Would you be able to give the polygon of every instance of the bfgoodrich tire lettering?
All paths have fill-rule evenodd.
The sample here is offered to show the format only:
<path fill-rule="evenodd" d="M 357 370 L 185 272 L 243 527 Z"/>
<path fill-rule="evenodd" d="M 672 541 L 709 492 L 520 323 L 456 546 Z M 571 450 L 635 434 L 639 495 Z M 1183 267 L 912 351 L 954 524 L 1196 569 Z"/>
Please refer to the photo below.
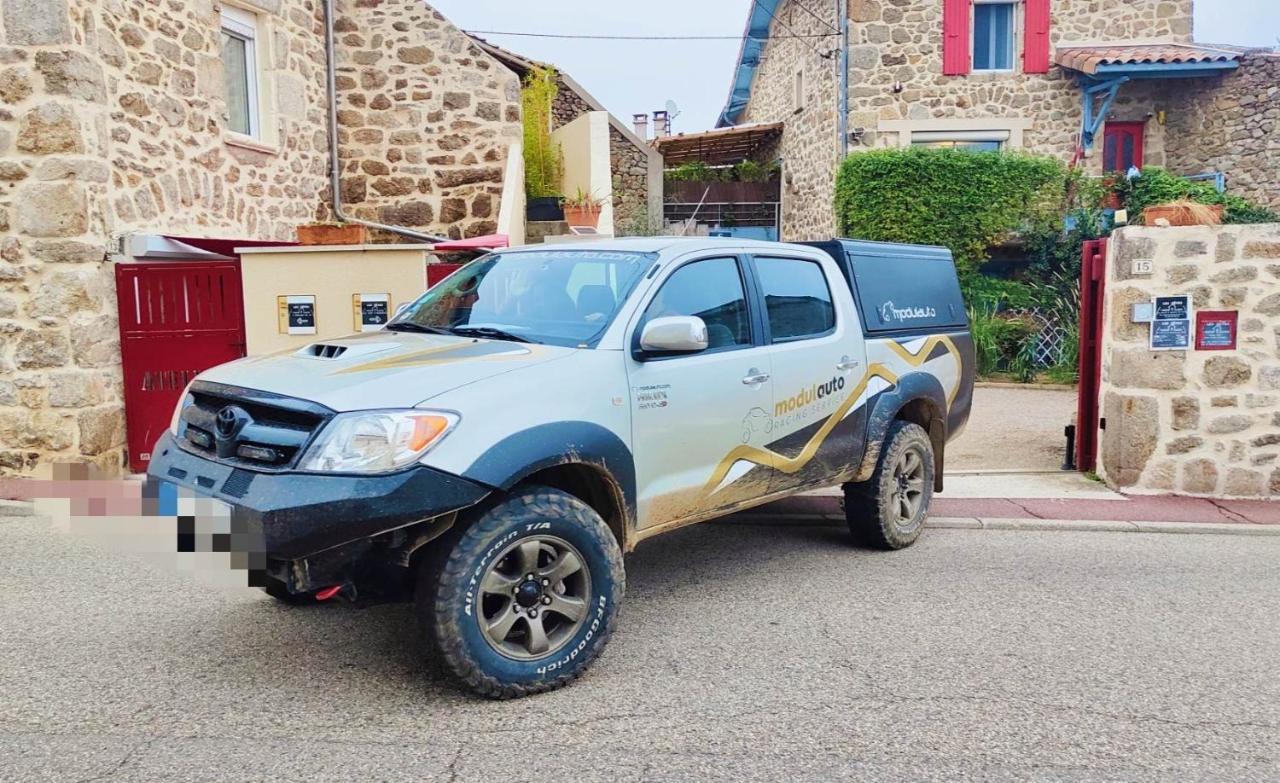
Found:
<path fill-rule="evenodd" d="M 544 487 L 525 487 L 483 513 L 475 522 L 440 543 L 451 548 L 433 563 L 429 558 L 420 568 L 416 602 L 419 621 L 430 647 L 427 654 L 439 657 L 448 672 L 468 688 L 491 698 L 512 698 L 559 688 L 581 675 L 602 650 L 612 630 L 625 585 L 621 551 L 606 524 L 589 506 L 567 493 Z M 502 602 L 509 587 L 512 597 Z M 536 627 L 540 638 L 531 639 Z"/>
<path fill-rule="evenodd" d="M 844 485 L 845 511 L 851 534 L 861 544 L 887 550 L 901 549 L 911 545 L 919 538 L 931 503 L 934 480 L 934 457 L 929 436 L 918 424 L 898 420 L 890 428 L 886 436 L 877 467 L 869 481 Z"/>

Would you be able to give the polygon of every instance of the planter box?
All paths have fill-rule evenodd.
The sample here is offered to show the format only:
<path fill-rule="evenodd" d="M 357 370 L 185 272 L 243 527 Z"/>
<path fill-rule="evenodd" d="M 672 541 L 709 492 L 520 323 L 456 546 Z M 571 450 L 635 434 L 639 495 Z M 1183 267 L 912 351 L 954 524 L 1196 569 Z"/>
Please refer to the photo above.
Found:
<path fill-rule="evenodd" d="M 1214 225 L 1221 224 L 1224 210 L 1222 205 L 1212 205 L 1205 207 L 1213 213 L 1213 218 L 1209 220 L 1197 219 L 1190 210 L 1179 206 L 1156 206 L 1148 207 L 1143 210 L 1143 224 L 1149 226 L 1153 226 L 1157 220 L 1163 218 L 1167 220 L 1171 226 Z"/>
<path fill-rule="evenodd" d="M 563 210 L 565 222 L 570 226 L 585 227 L 590 227 L 594 228 L 598 226 L 600 212 L 600 208 L 566 206 Z"/>
<path fill-rule="evenodd" d="M 705 203 L 751 203 L 776 202 L 780 200 L 780 185 L 779 181 L 759 182 L 700 182 L 679 181 L 665 183 L 665 201 L 676 203 L 697 203 L 704 200 L 702 195 L 706 192 Z"/>
<path fill-rule="evenodd" d="M 359 224 L 313 224 L 298 226 L 297 230 L 299 243 L 303 245 L 364 245 L 366 238 L 366 227 Z"/>
<path fill-rule="evenodd" d="M 564 212 L 561 205 L 561 197 L 547 197 L 531 198 L 527 200 L 526 209 L 526 220 L 537 222 L 552 222 L 564 220 Z"/>

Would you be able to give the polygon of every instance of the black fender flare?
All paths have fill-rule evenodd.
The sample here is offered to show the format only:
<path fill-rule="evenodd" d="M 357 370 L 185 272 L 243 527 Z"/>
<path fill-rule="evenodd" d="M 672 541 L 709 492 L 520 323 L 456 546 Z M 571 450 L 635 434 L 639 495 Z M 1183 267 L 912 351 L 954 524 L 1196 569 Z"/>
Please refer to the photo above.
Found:
<path fill-rule="evenodd" d="M 492 445 L 461 474 L 464 478 L 503 490 L 509 490 L 530 476 L 545 468 L 577 464 L 592 468 L 616 485 L 622 496 L 626 524 L 630 527 L 637 516 L 637 494 L 634 458 L 630 449 L 616 434 L 599 424 L 583 421 L 566 421 L 543 424 L 514 433 Z"/>
<path fill-rule="evenodd" d="M 914 372 L 900 377 L 894 386 L 876 397 L 868 415 L 866 450 L 853 482 L 869 481 L 878 463 L 882 445 L 890 427 L 906 407 L 918 401 L 926 401 L 930 412 L 925 422 L 919 422 L 929 435 L 934 450 L 935 470 L 935 491 L 942 492 L 945 447 L 947 440 L 947 423 L 948 407 L 946 395 L 938 379 L 930 373 Z"/>

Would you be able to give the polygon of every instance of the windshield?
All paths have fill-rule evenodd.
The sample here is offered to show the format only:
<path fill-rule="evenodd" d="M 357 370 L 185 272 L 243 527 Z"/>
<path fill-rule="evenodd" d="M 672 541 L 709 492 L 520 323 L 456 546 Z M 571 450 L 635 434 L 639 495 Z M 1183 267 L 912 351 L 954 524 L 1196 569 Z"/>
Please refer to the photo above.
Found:
<path fill-rule="evenodd" d="M 498 253 L 475 260 L 426 292 L 387 325 L 387 329 L 435 331 L 497 339 L 509 339 L 576 347 L 592 347 L 614 318 L 619 306 L 656 258 L 656 254 L 565 249 Z"/>

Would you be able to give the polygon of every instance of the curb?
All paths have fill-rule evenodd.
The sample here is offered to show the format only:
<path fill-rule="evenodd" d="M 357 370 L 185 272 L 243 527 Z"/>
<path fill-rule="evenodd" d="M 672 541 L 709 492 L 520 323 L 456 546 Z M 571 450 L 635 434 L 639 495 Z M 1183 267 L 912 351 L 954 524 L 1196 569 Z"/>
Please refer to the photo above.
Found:
<path fill-rule="evenodd" d="M 1077 392 L 1077 387 L 1073 385 L 1044 383 L 1023 383 L 992 381 L 976 381 L 974 384 L 975 388 L 1012 389 L 1035 390 L 1066 391 Z"/>
<path fill-rule="evenodd" d="M 32 501 L 14 500 L 0 500 L 0 517 L 30 517 L 35 515 L 34 505 Z"/>
<path fill-rule="evenodd" d="M 925 527 L 931 529 L 1049 532 L 1095 532 L 1206 535 L 1280 536 L 1280 525 L 1269 525 L 1246 523 L 1131 522 L 1106 520 L 1068 520 L 995 518 L 987 519 L 956 517 L 931 517 L 925 520 Z M 731 523 L 763 526 L 780 525 L 822 527 L 843 527 L 846 523 L 843 515 L 792 513 L 764 514 L 745 512 L 737 515 L 712 521 L 712 523 Z"/>

